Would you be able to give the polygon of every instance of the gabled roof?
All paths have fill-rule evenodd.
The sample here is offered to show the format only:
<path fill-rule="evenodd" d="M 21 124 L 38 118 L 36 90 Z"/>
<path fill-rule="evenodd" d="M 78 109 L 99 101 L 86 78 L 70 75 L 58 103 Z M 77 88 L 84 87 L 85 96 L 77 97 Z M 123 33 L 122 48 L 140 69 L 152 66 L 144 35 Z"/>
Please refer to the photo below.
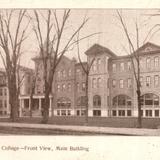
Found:
<path fill-rule="evenodd" d="M 114 57 L 118 56 L 115 54 L 109 49 L 105 47 L 98 44 L 94 44 L 93 46 L 88 49 L 85 53 L 86 55 L 90 55 L 93 54 L 93 55 L 106 53 L 113 57 Z"/>
<path fill-rule="evenodd" d="M 157 45 L 150 42 L 148 42 L 146 43 L 140 47 L 140 48 L 136 50 L 136 54 L 137 53 L 141 55 L 142 54 L 146 54 L 150 53 L 148 54 L 156 53 L 160 53 L 160 46 Z"/>

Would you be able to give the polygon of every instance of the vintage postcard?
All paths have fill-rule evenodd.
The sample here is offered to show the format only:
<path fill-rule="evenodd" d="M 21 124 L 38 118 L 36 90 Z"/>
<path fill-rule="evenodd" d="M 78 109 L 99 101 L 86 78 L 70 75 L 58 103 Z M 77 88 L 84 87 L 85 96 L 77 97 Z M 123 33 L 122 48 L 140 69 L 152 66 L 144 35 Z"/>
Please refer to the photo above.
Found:
<path fill-rule="evenodd" d="M 133 159 L 153 159 L 157 160 L 160 156 L 160 86 L 160 3 L 157 1 L 142 1 L 130 2 L 126 0 L 122 0 L 122 2 L 108 1 L 89 1 L 84 2 L 80 1 L 53 1 L 38 2 L 37 0 L 21 1 L 12 0 L 3 2 L 0 11 L 0 139 L 0 158 L 7 160 L 48 159 L 46 160 L 77 159 L 98 159 L 102 160 Z"/>

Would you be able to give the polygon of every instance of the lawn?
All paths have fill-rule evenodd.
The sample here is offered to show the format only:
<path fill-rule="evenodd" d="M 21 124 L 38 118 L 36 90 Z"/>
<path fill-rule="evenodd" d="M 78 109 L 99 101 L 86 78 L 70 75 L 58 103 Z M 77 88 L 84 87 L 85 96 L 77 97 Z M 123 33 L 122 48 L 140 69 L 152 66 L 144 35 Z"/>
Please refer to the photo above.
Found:
<path fill-rule="evenodd" d="M 117 117 L 89 117 L 87 126 L 88 125 L 91 126 L 111 127 L 136 128 L 137 124 L 137 118 L 118 117 Z M 83 117 L 62 117 L 55 117 L 57 116 L 49 118 L 48 124 L 68 125 L 86 125 L 85 122 L 85 118 Z M 142 121 L 143 128 L 150 128 L 154 129 L 160 126 L 160 118 L 143 118 Z M 23 117 L 18 120 L 18 122 L 23 123 L 39 123 L 41 122 L 41 118 L 37 118 L 35 117 L 31 118 L 27 117 Z M 5 118 L 1 118 L 0 121 L 3 122 L 10 122 L 10 119 Z"/>

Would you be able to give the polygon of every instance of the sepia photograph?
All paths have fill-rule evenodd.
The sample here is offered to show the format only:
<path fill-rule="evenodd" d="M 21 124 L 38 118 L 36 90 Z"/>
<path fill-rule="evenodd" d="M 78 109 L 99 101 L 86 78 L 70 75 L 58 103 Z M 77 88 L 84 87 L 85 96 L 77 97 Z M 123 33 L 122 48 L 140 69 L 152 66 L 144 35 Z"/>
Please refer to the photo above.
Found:
<path fill-rule="evenodd" d="M 155 9 L 68 9 L 1 9 L 0 12 L 0 58 L 1 62 L 0 81 L 0 133 L 10 135 L 115 135 L 160 136 L 160 106 L 159 102 L 160 92 L 160 24 L 158 23 L 160 16 L 160 11 Z"/>

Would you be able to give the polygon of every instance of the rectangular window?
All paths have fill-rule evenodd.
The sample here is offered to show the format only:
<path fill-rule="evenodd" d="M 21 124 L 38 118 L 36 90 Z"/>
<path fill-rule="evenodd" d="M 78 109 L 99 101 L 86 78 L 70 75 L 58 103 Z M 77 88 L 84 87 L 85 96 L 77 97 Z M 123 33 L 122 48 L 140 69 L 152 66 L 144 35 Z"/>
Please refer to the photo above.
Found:
<path fill-rule="evenodd" d="M 98 78 L 97 83 L 97 88 L 101 88 L 101 78 Z"/>
<path fill-rule="evenodd" d="M 116 64 L 112 64 L 112 71 L 115 72 L 116 72 Z"/>
<path fill-rule="evenodd" d="M 115 88 L 116 86 L 116 80 L 112 80 L 112 87 Z"/>
<path fill-rule="evenodd" d="M 4 95 L 3 94 L 3 90 L 4 89 L 0 88 L 0 96 Z"/>
<path fill-rule="evenodd" d="M 58 92 L 60 92 L 60 85 L 58 83 L 57 88 Z"/>
<path fill-rule="evenodd" d="M 118 110 L 118 116 L 125 116 L 125 110 Z"/>
<path fill-rule="evenodd" d="M 141 59 L 139 59 L 139 65 L 140 69 L 143 68 L 143 60 Z"/>
<path fill-rule="evenodd" d="M 131 116 L 131 110 L 127 110 L 127 116 Z"/>
<path fill-rule="evenodd" d="M 62 73 L 63 74 L 63 78 L 67 77 L 66 76 L 66 73 L 64 69 Z"/>
<path fill-rule="evenodd" d="M 120 87 L 121 89 L 124 88 L 124 82 L 121 78 L 120 83 Z"/>
<path fill-rule="evenodd" d="M 97 60 L 97 70 L 99 71 L 100 70 L 101 60 L 99 57 Z"/>
<path fill-rule="evenodd" d="M 127 69 L 130 70 L 131 70 L 131 61 L 128 61 L 127 64 Z"/>
<path fill-rule="evenodd" d="M 84 81 L 82 84 L 82 91 L 85 91 L 86 89 L 86 83 Z"/>
<path fill-rule="evenodd" d="M 145 116 L 148 117 L 152 117 L 152 110 L 146 110 L 145 112 Z"/>
<path fill-rule="evenodd" d="M 120 64 L 120 71 L 124 71 L 124 63 L 122 61 Z"/>
<path fill-rule="evenodd" d="M 80 110 L 77 110 L 77 116 L 80 116 Z"/>
<path fill-rule="evenodd" d="M 101 110 L 93 110 L 93 116 L 101 116 Z"/>
<path fill-rule="evenodd" d="M 77 84 L 77 92 L 81 91 L 80 90 L 80 87 L 78 82 Z"/>
<path fill-rule="evenodd" d="M 68 74 L 68 76 L 71 76 L 71 69 L 69 69 Z"/>
<path fill-rule="evenodd" d="M 64 83 L 62 86 L 62 91 L 65 91 L 66 87 L 66 85 Z"/>
<path fill-rule="evenodd" d="M 112 116 L 117 116 L 117 111 L 116 110 L 112 110 Z"/>
<path fill-rule="evenodd" d="M 92 88 L 94 88 L 95 90 L 96 86 L 96 79 L 94 77 L 92 80 Z"/>
<path fill-rule="evenodd" d="M 148 58 L 146 60 L 146 68 L 149 69 L 151 68 L 151 60 L 152 59 Z"/>
<path fill-rule="evenodd" d="M 155 117 L 159 117 L 159 110 L 155 110 Z"/>
<path fill-rule="evenodd" d="M 81 110 L 81 116 L 82 116 L 86 115 L 86 111 L 85 110 Z"/>
<path fill-rule="evenodd" d="M 158 87 L 159 83 L 159 77 L 160 76 L 156 75 L 154 77 L 154 86 L 157 87 Z"/>
<path fill-rule="evenodd" d="M 95 72 L 97 69 L 96 61 L 94 60 L 93 64 L 92 65 L 92 70 Z"/>
<path fill-rule="evenodd" d="M 0 108 L 2 108 L 3 107 L 2 100 L 0 100 Z"/>
<path fill-rule="evenodd" d="M 143 77 L 140 77 L 140 85 L 142 88 L 143 84 Z"/>
<path fill-rule="evenodd" d="M 80 74 L 80 69 L 78 69 L 80 68 L 76 69 L 76 75 L 79 76 L 80 76 L 81 72 Z"/>
<path fill-rule="evenodd" d="M 128 78 L 127 83 L 127 87 L 130 88 L 131 88 L 132 84 L 132 82 L 130 78 Z"/>
<path fill-rule="evenodd" d="M 71 110 L 67 110 L 67 115 L 70 116 L 71 114 Z"/>
<path fill-rule="evenodd" d="M 7 102 L 8 101 L 4 100 L 4 107 L 7 108 Z"/>
<path fill-rule="evenodd" d="M 66 110 L 61 110 L 61 114 L 62 116 L 66 116 Z"/>
<path fill-rule="evenodd" d="M 70 93 L 71 89 L 71 84 L 69 82 L 68 86 L 68 90 Z"/>
<path fill-rule="evenodd" d="M 141 110 L 141 115 L 143 118 L 143 110 Z"/>
<path fill-rule="evenodd" d="M 60 110 L 57 110 L 57 115 L 60 116 Z"/>
<path fill-rule="evenodd" d="M 157 68 L 159 67 L 159 57 L 155 57 L 154 60 L 154 67 Z"/>
<path fill-rule="evenodd" d="M 151 83 L 151 78 L 152 77 L 148 76 L 146 78 L 146 86 L 149 87 L 150 87 Z"/>

